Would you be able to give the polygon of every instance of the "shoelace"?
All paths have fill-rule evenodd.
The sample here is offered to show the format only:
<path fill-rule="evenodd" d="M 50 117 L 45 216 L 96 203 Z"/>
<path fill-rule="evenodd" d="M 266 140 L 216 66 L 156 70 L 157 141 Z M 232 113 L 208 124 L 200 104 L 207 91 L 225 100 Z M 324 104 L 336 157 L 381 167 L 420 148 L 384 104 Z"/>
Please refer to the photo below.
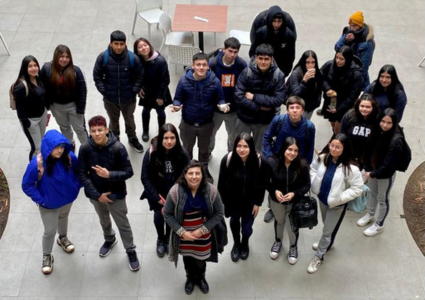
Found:
<path fill-rule="evenodd" d="M 137 259 L 136 254 L 134 252 L 130 252 L 132 253 L 129 253 L 129 258 L 130 262 L 135 262 Z"/>
<path fill-rule="evenodd" d="M 280 251 L 282 244 L 280 243 L 274 243 L 272 248 L 272 252 L 276 252 L 276 253 L 280 252 Z"/>
<path fill-rule="evenodd" d="M 297 248 L 295 247 L 290 247 L 290 252 L 289 256 L 292 257 L 297 258 L 298 256 L 297 252 Z"/>
<path fill-rule="evenodd" d="M 44 256 L 43 259 L 43 267 L 45 266 L 49 266 L 50 264 L 51 258 L 50 260 L 51 256 Z"/>
<path fill-rule="evenodd" d="M 65 247 L 66 248 L 71 245 L 71 242 L 66 238 L 68 237 L 64 237 L 59 241 L 61 241 L 61 245 L 62 243 Z"/>

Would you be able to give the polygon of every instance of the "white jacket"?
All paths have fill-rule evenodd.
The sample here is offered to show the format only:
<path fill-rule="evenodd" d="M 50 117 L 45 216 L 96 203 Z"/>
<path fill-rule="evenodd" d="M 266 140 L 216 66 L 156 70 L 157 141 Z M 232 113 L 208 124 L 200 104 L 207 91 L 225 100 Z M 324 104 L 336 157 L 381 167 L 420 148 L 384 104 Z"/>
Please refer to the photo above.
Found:
<path fill-rule="evenodd" d="M 328 206 L 332 208 L 346 203 L 361 195 L 363 191 L 363 181 L 361 173 L 358 167 L 350 164 L 351 172 L 344 173 L 344 169 L 342 164 L 339 164 L 335 172 L 328 197 Z M 318 158 L 316 155 L 310 167 L 311 187 L 312 192 L 317 195 L 319 194 L 323 178 L 327 168 L 324 163 L 325 154 L 320 155 L 320 162 L 318 162 Z"/>

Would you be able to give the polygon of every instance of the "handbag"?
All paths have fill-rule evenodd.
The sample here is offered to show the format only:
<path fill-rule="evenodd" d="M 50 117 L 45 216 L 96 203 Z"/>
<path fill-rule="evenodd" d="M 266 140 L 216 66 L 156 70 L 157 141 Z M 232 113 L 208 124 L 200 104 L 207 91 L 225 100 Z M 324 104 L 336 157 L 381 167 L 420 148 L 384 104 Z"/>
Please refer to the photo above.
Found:
<path fill-rule="evenodd" d="M 318 208 L 316 199 L 309 194 L 304 196 L 298 201 L 294 205 L 290 213 L 290 218 L 293 226 L 297 228 L 307 228 L 311 229 L 318 224 L 318 217 L 317 219 L 318 212 Z"/>
<path fill-rule="evenodd" d="M 369 187 L 367 185 L 363 184 L 363 190 L 362 194 L 358 197 L 357 197 L 348 203 L 348 208 L 349 210 L 357 213 L 361 213 L 365 211 L 366 207 L 367 204 L 369 199 L 370 191 Z"/>
<path fill-rule="evenodd" d="M 218 252 L 218 253 L 222 253 L 224 249 L 224 248 L 228 243 L 227 230 L 227 226 L 224 217 L 222 217 L 220 221 L 215 227 L 215 233 L 217 242 Z"/>

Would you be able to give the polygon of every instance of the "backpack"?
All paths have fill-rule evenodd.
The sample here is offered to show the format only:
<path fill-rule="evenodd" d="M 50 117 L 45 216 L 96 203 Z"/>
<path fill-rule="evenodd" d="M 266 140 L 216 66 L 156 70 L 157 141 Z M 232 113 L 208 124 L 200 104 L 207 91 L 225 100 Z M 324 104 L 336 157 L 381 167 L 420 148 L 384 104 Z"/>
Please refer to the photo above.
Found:
<path fill-rule="evenodd" d="M 209 64 L 209 69 L 215 73 L 217 64 L 217 58 L 218 54 L 223 50 L 221 49 L 216 49 L 218 50 L 214 51 L 214 56 L 210 59 Z M 242 58 L 238 59 L 237 60 L 238 56 L 236 59 L 239 68 L 238 68 L 240 72 L 245 68 L 244 62 Z"/>
<path fill-rule="evenodd" d="M 133 69 L 135 65 L 134 54 L 133 52 L 128 50 L 128 52 L 130 64 L 131 69 Z M 109 58 L 109 49 L 108 49 L 104 51 L 103 63 L 103 67 L 105 67 L 107 65 Z"/>
<path fill-rule="evenodd" d="M 36 157 L 37 162 L 38 180 L 39 181 L 40 181 L 44 173 L 44 171 L 43 158 L 41 153 L 38 153 Z M 72 159 L 70 155 L 68 153 L 69 163 L 71 167 L 72 165 Z"/>
<path fill-rule="evenodd" d="M 16 101 L 13 92 L 14 92 L 15 84 L 16 83 L 13 83 L 10 88 L 9 91 L 10 104 L 10 108 L 13 110 L 16 110 Z M 27 97 L 29 93 L 29 90 L 27 82 L 24 80 L 20 80 L 23 84 L 25 88 L 26 94 Z"/>
<path fill-rule="evenodd" d="M 273 75 L 273 83 L 276 84 L 278 83 L 278 81 L 280 69 L 277 67 L 274 72 Z M 252 75 L 252 71 L 250 67 L 248 65 L 247 70 L 247 79 L 249 79 Z"/>
<path fill-rule="evenodd" d="M 401 126 L 400 128 L 402 132 L 402 140 L 403 146 L 401 154 L 396 164 L 396 170 L 398 171 L 405 172 L 408 168 L 412 158 L 411 148 L 409 146 L 406 140 L 403 132 Z"/>

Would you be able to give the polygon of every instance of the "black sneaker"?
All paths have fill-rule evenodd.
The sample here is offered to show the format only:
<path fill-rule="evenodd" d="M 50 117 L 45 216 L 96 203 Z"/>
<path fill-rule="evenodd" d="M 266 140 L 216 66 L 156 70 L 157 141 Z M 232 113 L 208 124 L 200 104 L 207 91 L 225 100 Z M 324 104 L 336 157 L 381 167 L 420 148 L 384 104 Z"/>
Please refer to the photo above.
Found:
<path fill-rule="evenodd" d="M 143 146 L 140 144 L 137 138 L 138 137 L 136 137 L 129 139 L 129 141 L 130 146 L 132 146 L 135 150 L 136 151 L 140 153 L 142 153 L 144 150 Z"/>
<path fill-rule="evenodd" d="M 298 255 L 297 246 L 290 246 L 289 252 L 288 255 L 288 262 L 292 265 L 296 264 L 298 259 Z"/>
<path fill-rule="evenodd" d="M 161 240 L 157 240 L 157 245 L 156 252 L 159 258 L 160 256 L 160 258 L 164 257 L 166 252 L 167 252 L 167 247 L 165 242 Z"/>
<path fill-rule="evenodd" d="M 99 252 L 99 256 L 104 257 L 106 257 L 110 252 L 112 248 L 116 245 L 118 241 L 117 240 L 115 236 L 114 239 L 111 241 L 105 241 L 101 248 L 100 248 Z"/>
<path fill-rule="evenodd" d="M 239 261 L 240 257 L 240 253 L 239 246 L 235 244 L 234 245 L 232 249 L 230 255 L 231 255 L 231 259 L 234 263 L 235 262 Z"/>
<path fill-rule="evenodd" d="M 132 252 L 127 252 L 128 257 L 129 261 L 129 267 L 131 271 L 138 271 L 140 268 L 139 260 L 138 260 L 136 251 L 130 251 Z"/>
<path fill-rule="evenodd" d="M 142 137 L 142 141 L 144 142 L 148 142 L 149 141 L 149 137 L 148 133 L 143 132 Z"/>
<path fill-rule="evenodd" d="M 47 275 L 51 273 L 52 273 L 53 269 L 53 265 L 54 259 L 53 255 L 49 254 L 50 255 L 43 255 L 42 272 Z"/>

